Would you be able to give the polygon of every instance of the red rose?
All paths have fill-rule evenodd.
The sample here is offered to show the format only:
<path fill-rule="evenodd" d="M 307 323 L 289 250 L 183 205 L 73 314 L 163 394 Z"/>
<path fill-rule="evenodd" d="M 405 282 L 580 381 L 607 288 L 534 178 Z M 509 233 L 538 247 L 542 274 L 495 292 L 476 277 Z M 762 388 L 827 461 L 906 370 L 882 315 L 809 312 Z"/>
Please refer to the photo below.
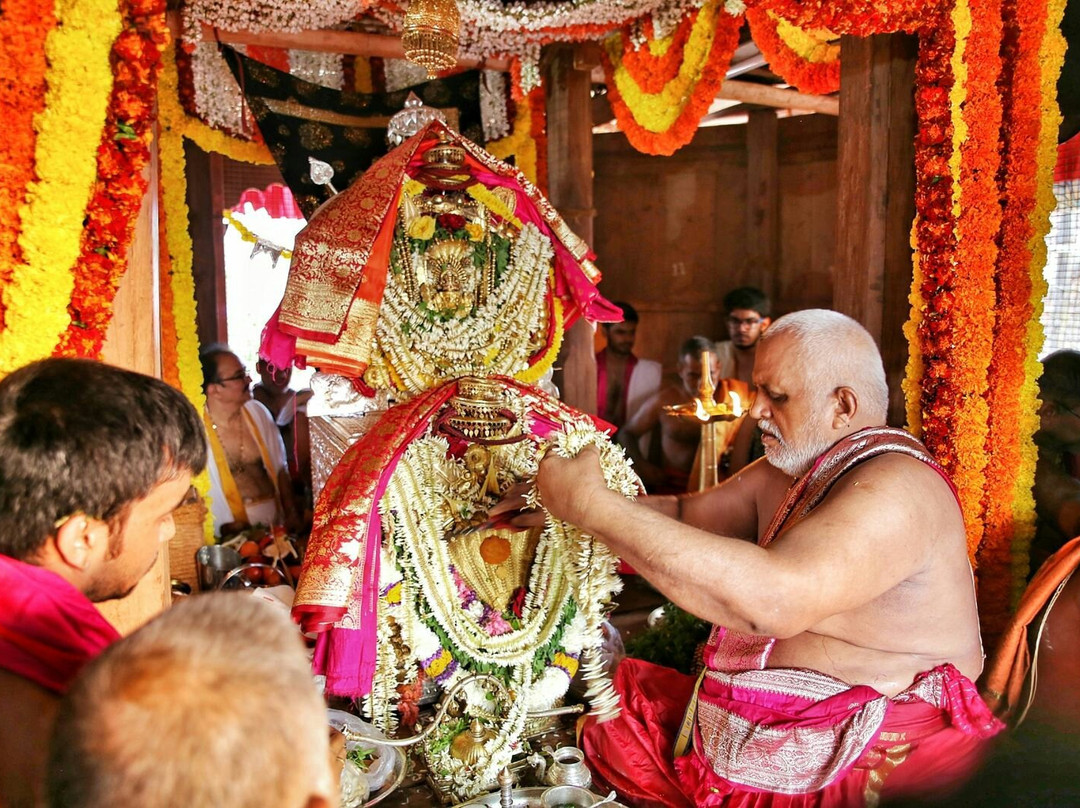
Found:
<path fill-rule="evenodd" d="M 447 230 L 453 232 L 464 228 L 466 221 L 465 217 L 457 214 L 442 214 L 437 217 L 437 224 Z"/>

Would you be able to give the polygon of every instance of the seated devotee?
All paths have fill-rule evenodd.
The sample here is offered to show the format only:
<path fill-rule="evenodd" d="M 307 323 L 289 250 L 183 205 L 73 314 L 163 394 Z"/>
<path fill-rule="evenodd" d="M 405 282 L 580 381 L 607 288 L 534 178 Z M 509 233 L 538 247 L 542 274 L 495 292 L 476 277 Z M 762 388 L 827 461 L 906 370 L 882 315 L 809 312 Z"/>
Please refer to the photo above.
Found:
<path fill-rule="evenodd" d="M 710 355 L 712 379 L 717 379 L 718 369 L 712 341 L 702 335 L 688 338 L 680 347 L 676 379 L 667 383 L 643 404 L 637 413 L 616 435 L 616 440 L 622 445 L 633 462 L 635 470 L 650 493 L 682 493 L 693 487 L 692 473 L 701 436 L 701 423 L 677 417 L 664 411 L 664 407 L 688 404 L 698 395 L 702 376 L 702 355 L 706 352 Z M 640 439 L 656 430 L 660 440 L 652 442 L 649 457 L 641 451 Z M 729 432 L 724 429 L 724 434 L 718 436 L 718 450 L 722 453 Z M 717 400 L 727 393 L 727 387 L 722 385 L 717 388 Z"/>
<path fill-rule="evenodd" d="M 613 302 L 622 311 L 623 322 L 602 324 L 607 346 L 596 354 L 597 372 L 597 398 L 600 417 L 618 428 L 633 419 L 644 403 L 659 390 L 662 379 L 662 365 L 658 362 L 639 358 L 633 352 L 639 318 L 637 311 L 629 304 L 624 302 Z"/>
<path fill-rule="evenodd" d="M 49 750 L 47 786 L 49 808 L 76 808 L 226 806 L 230 808 L 312 808 L 338 805 L 337 787 L 331 768 L 328 726 L 324 702 L 316 687 L 298 630 L 283 611 L 244 593 L 211 593 L 187 599 L 102 653 L 77 679 L 60 706 Z"/>
<path fill-rule="evenodd" d="M 750 385 L 757 343 L 771 323 L 771 303 L 765 293 L 754 287 L 747 286 L 734 289 L 723 298 L 725 319 L 730 339 L 716 343 L 716 351 L 720 369 L 720 378 L 736 379 Z"/>
<path fill-rule="evenodd" d="M 128 595 L 154 563 L 160 550 L 175 532 L 172 513 L 189 491 L 191 477 L 205 466 L 205 437 L 197 412 L 180 392 L 156 379 L 88 360 L 47 359 L 19 369 L 0 381 L 0 711 L 5 719 L 0 729 L 0 804 L 8 808 L 37 805 L 43 779 L 46 744 L 59 698 L 81 667 L 120 636 L 92 604 Z"/>
<path fill-rule="evenodd" d="M 858 323 L 834 311 L 808 310 L 777 319 L 758 345 L 753 379 L 757 394 L 751 413 L 762 427 L 767 456 L 725 483 L 700 494 L 630 501 L 606 488 L 595 451 L 585 450 L 572 460 L 546 455 L 536 481 L 546 510 L 602 540 L 677 605 L 715 624 L 704 652 L 705 671 L 699 682 L 672 670 L 628 659 L 618 667 L 614 682 L 622 695 L 622 715 L 603 724 L 587 720 L 581 740 L 600 790 L 616 787 L 623 801 L 636 806 L 861 805 L 888 796 L 940 789 L 971 774 L 990 737 L 1002 729 L 972 685 L 983 660 L 972 574 L 956 491 L 920 443 L 904 431 L 884 427 L 888 397 L 882 361 L 873 340 Z"/>
<path fill-rule="evenodd" d="M 282 524 L 292 531 L 299 528 L 300 520 L 296 511 L 283 440 L 273 417 L 264 405 L 253 399 L 249 386 L 251 380 L 240 359 L 225 346 L 210 346 L 200 353 L 206 402 L 204 414 L 211 461 L 209 465 L 211 510 L 216 534 L 223 536 L 234 534 L 256 524 L 270 526 Z"/>
<path fill-rule="evenodd" d="M 1053 353 L 1043 361 L 1043 372 L 1038 382 L 1041 402 L 1039 413 L 1040 425 L 1034 437 L 1038 450 L 1034 492 L 1037 513 L 1036 532 L 1031 548 L 1031 569 L 1035 570 L 1053 553 L 1069 540 L 1080 534 L 1080 435 L 1080 352 L 1065 350 Z"/>
<path fill-rule="evenodd" d="M 295 498 L 307 508 L 311 507 L 312 485 L 309 426 L 307 416 L 307 405 L 313 394 L 312 390 L 306 389 L 297 391 L 290 388 L 292 367 L 278 368 L 260 358 L 256 365 L 260 380 L 252 389 L 254 399 L 264 405 L 273 417 L 282 436 Z"/>

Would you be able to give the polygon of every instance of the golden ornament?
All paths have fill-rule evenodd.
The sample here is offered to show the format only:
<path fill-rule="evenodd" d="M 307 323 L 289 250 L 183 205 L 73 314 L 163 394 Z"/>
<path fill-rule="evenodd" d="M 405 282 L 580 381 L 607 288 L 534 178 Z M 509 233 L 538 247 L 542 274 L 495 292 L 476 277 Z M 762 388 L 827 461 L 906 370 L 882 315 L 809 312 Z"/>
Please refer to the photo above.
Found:
<path fill-rule="evenodd" d="M 403 27 L 402 42 L 406 58 L 428 70 L 429 78 L 436 78 L 438 72 L 452 68 L 457 63 L 458 34 L 460 23 L 460 13 L 455 0 L 413 0 L 405 15 Z"/>

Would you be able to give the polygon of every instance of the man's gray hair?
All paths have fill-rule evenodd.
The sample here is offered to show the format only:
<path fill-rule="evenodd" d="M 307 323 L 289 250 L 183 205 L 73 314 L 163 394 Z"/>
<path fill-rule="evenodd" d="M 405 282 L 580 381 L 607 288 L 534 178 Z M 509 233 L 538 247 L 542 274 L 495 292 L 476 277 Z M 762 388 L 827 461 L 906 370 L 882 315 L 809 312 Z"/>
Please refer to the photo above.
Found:
<path fill-rule="evenodd" d="M 331 795 L 328 727 L 324 703 L 316 688 L 298 630 L 283 610 L 244 593 L 218 593 L 193 596 L 114 645 L 86 667 L 62 701 L 51 742 L 47 779 L 48 803 L 51 808 L 226 806 L 230 808 L 292 808 L 305 805 L 310 795 Z"/>
<path fill-rule="evenodd" d="M 887 416 L 889 396 L 885 373 L 879 349 L 868 331 L 854 319 L 835 311 L 824 309 L 807 309 L 785 315 L 776 320 L 761 337 L 761 342 L 769 342 L 787 333 L 794 341 L 791 358 L 801 369 L 812 385 L 826 385 L 830 390 L 848 386 L 855 391 L 861 406 L 866 408 L 867 414 L 884 424 Z"/>

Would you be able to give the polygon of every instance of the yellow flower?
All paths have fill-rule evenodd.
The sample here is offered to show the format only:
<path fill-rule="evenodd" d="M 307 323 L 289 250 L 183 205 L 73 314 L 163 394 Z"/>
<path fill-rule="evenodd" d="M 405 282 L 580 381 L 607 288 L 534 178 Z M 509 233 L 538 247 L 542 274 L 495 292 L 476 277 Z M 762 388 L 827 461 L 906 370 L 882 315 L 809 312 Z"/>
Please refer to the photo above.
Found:
<path fill-rule="evenodd" d="M 407 227 L 407 235 L 411 238 L 422 240 L 428 240 L 432 238 L 435 232 L 435 218 L 428 216 L 420 216 L 413 220 Z"/>
<path fill-rule="evenodd" d="M 467 222 L 465 228 L 470 240 L 474 242 L 478 242 L 482 240 L 484 236 L 484 230 L 481 224 L 473 222 Z"/>

